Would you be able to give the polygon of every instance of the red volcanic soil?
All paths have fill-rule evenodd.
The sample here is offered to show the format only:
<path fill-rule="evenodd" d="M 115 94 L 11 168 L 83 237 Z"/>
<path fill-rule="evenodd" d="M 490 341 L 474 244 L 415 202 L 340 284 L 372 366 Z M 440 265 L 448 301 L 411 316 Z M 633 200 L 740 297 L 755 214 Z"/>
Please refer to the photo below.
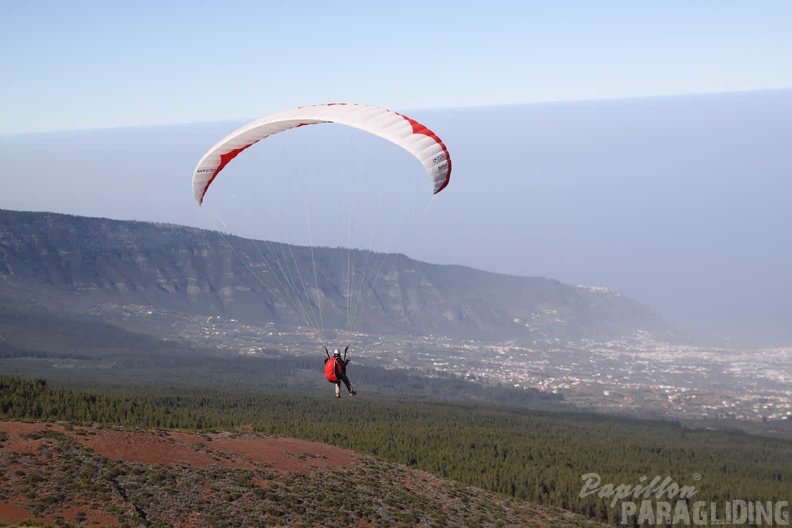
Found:
<path fill-rule="evenodd" d="M 28 520 L 49 526 L 68 524 L 82 526 L 171 526 L 182 528 L 229 526 L 405 526 L 583 526 L 578 517 L 566 512 L 545 510 L 520 500 L 497 495 L 362 454 L 323 444 L 289 438 L 262 437 L 249 432 L 198 434 L 152 430 L 140 431 L 55 424 L 0 422 L 0 525 Z"/>
<path fill-rule="evenodd" d="M 192 434 L 173 432 L 159 434 L 97 429 L 95 435 L 75 437 L 79 443 L 108 458 L 132 463 L 155 464 L 187 464 L 199 467 L 214 465 L 231 468 L 252 469 L 264 464 L 284 473 L 306 472 L 310 467 L 346 466 L 355 460 L 351 451 L 318 443 L 288 438 L 219 435 L 199 436 Z M 0 422 L 0 431 L 4 426 Z"/>
<path fill-rule="evenodd" d="M 5 442 L 0 450 L 34 454 L 42 441 L 23 437 L 37 431 L 52 430 L 67 434 L 80 444 L 107 458 L 132 463 L 155 464 L 187 464 L 199 467 L 214 465 L 232 468 L 254 468 L 264 464 L 285 473 L 304 472 L 312 467 L 347 466 L 355 460 L 354 452 L 325 444 L 289 438 L 221 434 L 203 435 L 175 432 L 139 432 L 83 427 L 66 428 L 56 424 L 0 422 L 0 430 L 9 434 L 9 440 Z"/>
<path fill-rule="evenodd" d="M 48 455 L 42 455 L 49 438 L 36 433 L 63 434 L 90 452 L 113 460 L 134 464 L 159 464 L 167 466 L 186 465 L 202 468 L 212 466 L 236 469 L 257 469 L 266 468 L 283 474 L 306 473 L 315 468 L 348 468 L 356 462 L 356 455 L 351 451 L 323 444 L 288 438 L 264 437 L 247 434 L 205 434 L 199 435 L 177 432 L 143 431 L 130 431 L 77 426 L 69 427 L 57 424 L 0 422 L 0 431 L 7 434 L 6 440 L 0 442 L 0 455 L 7 459 L 12 456 L 36 457 L 45 461 Z M 115 518 L 90 506 L 77 508 L 62 504 L 55 513 L 40 517 L 25 507 L 29 505 L 23 495 L 15 494 L 10 484 L 16 473 L 18 481 L 23 473 L 21 465 L 7 462 L 0 477 L 0 523 L 16 523 L 33 518 L 48 523 L 55 523 L 58 517 L 68 522 L 75 522 L 78 509 L 90 524 L 106 526 L 117 524 Z"/>
<path fill-rule="evenodd" d="M 20 522 L 31 517 L 32 516 L 30 512 L 16 505 L 4 502 L 0 502 L 0 522 L 11 524 Z"/>

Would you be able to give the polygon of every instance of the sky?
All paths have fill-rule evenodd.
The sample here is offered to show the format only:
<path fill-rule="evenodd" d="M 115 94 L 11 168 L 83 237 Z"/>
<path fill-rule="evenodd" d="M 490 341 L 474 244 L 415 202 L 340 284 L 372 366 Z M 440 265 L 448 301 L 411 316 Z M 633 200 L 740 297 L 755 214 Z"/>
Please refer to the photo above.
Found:
<path fill-rule="evenodd" d="M 346 245 L 405 253 L 419 260 L 612 288 L 652 307 L 677 324 L 718 334 L 792 342 L 792 210 L 789 206 L 792 132 L 792 2 L 761 2 L 409 2 L 384 7 L 372 3 L 268 2 L 14 2 L 0 0 L 0 156 L 4 161 L 0 208 L 174 223 L 216 229 L 251 237 L 314 245 Z M 429 185 L 408 154 L 383 141 L 346 127 L 303 127 L 268 139 L 234 160 L 215 183 L 202 208 L 193 202 L 190 180 L 196 162 L 211 145 L 246 121 L 293 106 L 332 101 L 356 101 L 402 111 L 430 126 L 447 143 L 455 165 L 450 186 L 436 197 L 427 196 Z"/>
<path fill-rule="evenodd" d="M 136 2 L 0 0 L 0 133 L 11 133 L 249 119 L 297 105 L 348 100 L 402 110 L 772 89 L 792 87 L 792 3 L 787 1 L 545 2 L 484 1 L 318 2 L 283 1 L 217 2 L 157 0 Z"/>

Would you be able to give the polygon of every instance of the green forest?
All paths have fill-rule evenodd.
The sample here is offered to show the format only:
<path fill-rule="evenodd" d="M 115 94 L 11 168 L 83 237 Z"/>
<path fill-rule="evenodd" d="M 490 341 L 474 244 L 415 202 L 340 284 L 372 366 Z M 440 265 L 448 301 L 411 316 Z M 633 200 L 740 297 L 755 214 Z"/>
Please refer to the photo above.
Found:
<path fill-rule="evenodd" d="M 671 478 L 680 485 L 696 486 L 696 500 L 725 501 L 737 498 L 748 501 L 788 500 L 792 489 L 792 442 L 737 433 L 685 429 L 681 424 L 623 419 L 592 415 L 511 409 L 499 411 L 490 404 L 458 404 L 410 401 L 351 399 L 345 400 L 274 390 L 259 391 L 222 388 L 173 387 L 159 390 L 130 386 L 85 391 L 51 386 L 44 380 L 4 376 L 0 378 L 0 417 L 6 420 L 64 421 L 79 424 L 121 425 L 125 427 L 199 431 L 237 430 L 245 426 L 261 434 L 288 436 L 342 446 L 505 495 L 575 511 L 591 518 L 616 523 L 620 512 L 595 494 L 580 498 L 583 474 L 598 473 L 604 483 L 637 484 L 640 476 Z"/>

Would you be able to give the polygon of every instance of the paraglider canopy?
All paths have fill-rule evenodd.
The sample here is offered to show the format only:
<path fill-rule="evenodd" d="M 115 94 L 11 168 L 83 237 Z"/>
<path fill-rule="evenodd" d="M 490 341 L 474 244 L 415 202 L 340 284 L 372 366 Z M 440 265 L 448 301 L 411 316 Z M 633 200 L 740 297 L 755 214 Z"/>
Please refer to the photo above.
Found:
<path fill-rule="evenodd" d="M 239 209 L 248 203 L 254 210 L 245 219 L 246 229 L 250 225 L 264 226 L 276 232 L 275 236 L 261 232 L 251 239 L 252 251 L 232 249 L 248 271 L 256 277 L 268 299 L 267 310 L 278 311 L 278 305 L 286 305 L 324 342 L 325 328 L 345 329 L 351 336 L 356 332 L 389 255 L 395 252 L 373 252 L 373 245 L 386 238 L 382 232 L 403 229 L 402 220 L 420 220 L 420 214 L 404 214 L 419 203 L 413 191 L 423 194 L 421 189 L 394 189 L 384 184 L 390 177 L 402 178 L 403 172 L 373 156 L 371 149 L 362 149 L 350 154 L 340 171 L 333 171 L 302 127 L 324 123 L 341 124 L 365 132 L 347 131 L 357 141 L 367 134 L 388 140 L 385 149 L 394 144 L 406 150 L 423 165 L 430 178 L 434 195 L 449 185 L 451 161 L 447 147 L 434 132 L 414 119 L 386 109 L 351 103 L 333 103 L 292 108 L 254 121 L 232 132 L 209 149 L 199 160 L 192 177 L 192 187 L 195 199 L 200 205 L 218 175 L 242 152 L 266 138 L 293 129 L 293 134 L 287 133 L 264 144 L 259 152 L 267 153 L 267 148 L 297 142 L 300 156 L 276 156 L 263 169 L 268 175 L 265 182 L 240 186 L 243 191 L 230 202 L 224 202 L 229 196 L 220 192 L 218 203 L 231 205 L 234 216 L 239 217 Z M 294 244 L 287 230 L 304 211 L 308 240 L 302 247 Z M 331 244 L 338 245 L 338 237 L 343 231 L 348 236 L 345 254 L 331 250 L 315 240 L 315 227 L 322 233 L 331 233 Z M 302 166 L 307 160 L 321 165 L 322 178 L 300 178 Z M 258 169 L 244 171 L 244 160 L 227 175 L 260 174 Z M 325 347 L 328 359 L 346 361 L 346 351 L 334 350 L 333 357 Z M 313 137 L 344 137 L 342 127 L 328 127 L 329 135 Z M 256 220 L 256 216 L 271 213 L 281 216 L 268 221 Z M 329 185 L 331 193 L 315 193 L 313 186 Z M 366 171 L 354 171 L 357 162 L 364 164 Z M 320 196 L 321 204 L 311 204 L 312 196 Z M 319 222 L 312 222 L 312 211 L 318 211 Z M 224 232 L 231 232 L 227 222 L 221 218 Z M 295 190 L 293 196 L 286 192 L 292 183 Z M 342 230 L 339 222 L 344 220 L 349 222 Z M 400 196 L 409 197 L 401 207 Z M 379 193 L 379 200 L 368 199 Z M 270 197 L 274 198 L 270 204 L 263 201 Z M 342 182 L 353 183 L 346 189 Z M 426 192 L 426 202 L 433 196 Z"/>
<path fill-rule="evenodd" d="M 217 143 L 201 158 L 194 172 L 192 183 L 195 199 L 201 204 L 213 181 L 226 165 L 240 153 L 254 144 L 274 134 L 302 126 L 323 123 L 337 123 L 357 128 L 384 138 L 404 148 L 423 164 L 432 181 L 435 195 L 449 184 L 451 169 L 451 161 L 447 148 L 436 134 L 415 120 L 393 111 L 366 105 L 347 103 L 332 103 L 319 105 L 303 106 L 277 113 L 254 121 L 236 130 Z"/>

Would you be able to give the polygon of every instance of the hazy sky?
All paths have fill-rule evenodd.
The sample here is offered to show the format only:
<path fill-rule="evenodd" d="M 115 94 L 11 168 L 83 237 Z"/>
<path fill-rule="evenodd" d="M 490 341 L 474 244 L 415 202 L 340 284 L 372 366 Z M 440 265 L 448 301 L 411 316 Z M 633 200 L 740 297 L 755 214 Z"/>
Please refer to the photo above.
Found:
<path fill-rule="evenodd" d="M 190 179 L 197 160 L 211 145 L 243 122 L 138 127 L 0 136 L 0 153 L 5 181 L 0 208 L 175 223 L 303 245 L 345 246 L 400 252 L 426 262 L 456 264 L 515 275 L 551 277 L 567 283 L 609 287 L 649 305 L 684 327 L 716 334 L 792 341 L 792 158 L 792 90 L 779 91 L 418 111 L 409 114 L 433 128 L 448 145 L 455 166 L 449 187 L 434 197 L 424 168 L 401 148 L 372 135 L 339 124 L 304 127 L 272 136 L 236 158 L 214 182 L 201 208 L 194 201 Z"/>
<path fill-rule="evenodd" d="M 240 1 L 216 2 L 159 0 L 134 2 L 94 0 L 46 1 L 0 0 L 0 133 L 96 128 L 254 118 L 291 106 L 344 100 L 403 110 L 424 108 L 783 88 L 792 85 L 792 1 L 727 1 L 601 2 L 429 1 L 371 2 Z"/>
<path fill-rule="evenodd" d="M 0 1 L 0 157 L 3 161 L 0 208 L 179 223 L 301 244 L 347 245 L 399 252 L 429 262 L 461 264 L 503 273 L 547 276 L 570 283 L 610 287 L 650 305 L 675 321 L 720 333 L 792 341 L 792 181 L 792 30 L 792 2 L 513 2 L 402 2 L 385 7 L 373 2 L 205 2 Z M 196 161 L 216 141 L 245 122 L 291 106 L 342 100 L 384 106 L 422 120 L 446 141 L 455 164 L 450 187 L 434 198 L 416 161 L 395 146 L 347 127 L 309 126 L 271 138 L 239 156 L 218 179 L 201 209 L 193 201 L 190 180 Z M 664 94 L 726 93 L 722 95 L 668 97 Z M 390 230 L 395 233 L 384 246 L 378 236 Z"/>

